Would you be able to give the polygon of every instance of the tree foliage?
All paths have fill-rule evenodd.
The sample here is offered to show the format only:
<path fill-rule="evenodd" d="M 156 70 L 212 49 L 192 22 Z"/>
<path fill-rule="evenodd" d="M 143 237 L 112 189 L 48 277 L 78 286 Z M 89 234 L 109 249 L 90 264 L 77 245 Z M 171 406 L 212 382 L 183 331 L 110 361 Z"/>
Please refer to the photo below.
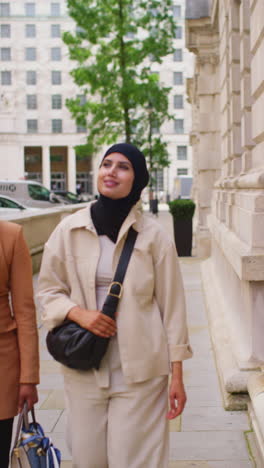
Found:
<path fill-rule="evenodd" d="M 175 25 L 172 14 L 172 0 L 68 0 L 69 15 L 76 21 L 76 32 L 65 32 L 63 38 L 69 49 L 70 57 L 77 64 L 70 73 L 86 98 L 86 102 L 81 102 L 79 97 L 67 100 L 67 105 L 78 125 L 87 127 L 87 145 L 76 148 L 79 154 L 93 154 L 101 145 L 113 143 L 120 139 L 139 144 L 151 161 L 151 167 L 160 167 L 168 165 L 168 157 L 165 144 L 162 140 L 159 129 L 165 119 L 169 118 L 168 109 L 168 94 L 170 89 L 162 86 L 157 75 L 151 71 L 151 61 L 160 63 L 165 56 L 173 52 L 172 41 L 175 31 Z"/>

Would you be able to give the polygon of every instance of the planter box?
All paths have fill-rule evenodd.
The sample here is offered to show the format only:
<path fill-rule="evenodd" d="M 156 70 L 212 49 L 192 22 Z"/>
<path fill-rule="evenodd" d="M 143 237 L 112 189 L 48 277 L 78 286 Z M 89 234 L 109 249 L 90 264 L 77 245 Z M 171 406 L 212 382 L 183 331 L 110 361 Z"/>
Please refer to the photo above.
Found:
<path fill-rule="evenodd" d="M 178 254 L 178 256 L 182 257 L 183 256 L 191 256 L 192 248 L 192 234 L 193 236 L 192 227 L 192 219 L 175 219 L 174 217 L 173 221 L 174 229 L 174 233 L 175 243 Z"/>

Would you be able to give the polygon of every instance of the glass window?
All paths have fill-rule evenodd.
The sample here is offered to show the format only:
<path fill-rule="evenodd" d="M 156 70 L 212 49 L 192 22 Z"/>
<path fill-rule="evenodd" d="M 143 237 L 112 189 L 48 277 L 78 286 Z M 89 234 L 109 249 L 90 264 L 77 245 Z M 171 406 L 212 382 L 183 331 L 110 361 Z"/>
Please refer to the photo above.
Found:
<path fill-rule="evenodd" d="M 9 16 L 10 16 L 10 6 L 9 2 L 1 2 L 0 5 L 0 16 L 4 17 Z"/>
<path fill-rule="evenodd" d="M 77 95 L 78 100 L 79 98 L 80 104 L 81 106 L 85 105 L 86 101 L 87 103 L 86 95 L 84 94 L 79 94 L 81 95 Z"/>
<path fill-rule="evenodd" d="M 62 107 L 62 96 L 59 94 L 54 94 L 56 95 L 52 95 L 52 109 L 61 109 Z"/>
<path fill-rule="evenodd" d="M 33 94 L 34 95 L 27 95 L 27 109 L 37 109 L 37 95 Z"/>
<path fill-rule="evenodd" d="M 181 62 L 183 59 L 182 49 L 175 49 L 173 58 L 175 62 Z"/>
<path fill-rule="evenodd" d="M 37 200 L 50 201 L 50 191 L 47 189 L 45 187 L 33 184 L 28 184 L 28 190 L 29 194 L 32 199 Z"/>
<path fill-rule="evenodd" d="M 26 84 L 31 85 L 36 85 L 37 83 L 37 76 L 36 71 L 27 71 L 26 74 Z"/>
<path fill-rule="evenodd" d="M 38 123 L 37 119 L 31 119 L 27 120 L 27 132 L 30 133 L 37 133 L 38 131 Z"/>
<path fill-rule="evenodd" d="M 173 75 L 173 81 L 174 85 L 182 85 L 183 83 L 183 73 L 181 72 L 174 72 Z"/>
<path fill-rule="evenodd" d="M 180 18 L 181 16 L 181 6 L 179 5 L 174 5 L 173 8 L 173 14 L 174 18 Z"/>
<path fill-rule="evenodd" d="M 25 15 L 27 16 L 34 17 L 35 15 L 35 3 L 25 3 Z"/>
<path fill-rule="evenodd" d="M 25 60 L 30 61 L 36 61 L 36 48 L 34 47 L 29 47 L 25 49 Z"/>
<path fill-rule="evenodd" d="M 10 61 L 11 59 L 11 48 L 10 48 L 5 47 L 0 49 L 0 59 L 3 61 Z"/>
<path fill-rule="evenodd" d="M 186 168 L 178 168 L 177 171 L 177 175 L 188 175 L 188 169 Z"/>
<path fill-rule="evenodd" d="M 0 34 L 1 38 L 7 38 L 11 37 L 11 26 L 8 24 L 1 24 L 0 27 Z"/>
<path fill-rule="evenodd" d="M 60 61 L 61 59 L 61 48 L 59 47 L 55 47 L 51 48 L 51 60 L 54 61 Z"/>
<path fill-rule="evenodd" d="M 11 71 L 2 71 L 1 74 L 1 84 L 4 85 L 10 85 L 12 84 Z"/>
<path fill-rule="evenodd" d="M 51 16 L 60 16 L 60 3 L 51 3 Z"/>
<path fill-rule="evenodd" d="M 51 25 L 51 36 L 52 38 L 56 38 L 61 36 L 61 28 L 59 24 L 55 24 Z"/>
<path fill-rule="evenodd" d="M 28 24 L 26 25 L 25 26 L 25 36 L 28 37 L 36 37 L 36 25 L 32 24 Z"/>
<path fill-rule="evenodd" d="M 23 206 L 19 204 L 12 200 L 10 200 L 6 198 L 0 197 L 0 207 L 3 208 L 7 208 L 22 209 L 20 210 L 26 209 Z"/>
<path fill-rule="evenodd" d="M 155 175 L 156 179 L 156 189 L 159 191 L 163 191 L 164 189 L 164 171 L 162 170 L 157 170 Z"/>
<path fill-rule="evenodd" d="M 87 131 L 86 127 L 81 125 L 77 125 L 76 128 L 77 133 L 85 133 Z"/>
<path fill-rule="evenodd" d="M 175 119 L 174 124 L 175 133 L 178 134 L 183 134 L 184 132 L 184 120 L 182 119 Z"/>
<path fill-rule="evenodd" d="M 187 146 L 177 146 L 177 159 L 180 160 L 187 160 Z"/>
<path fill-rule="evenodd" d="M 183 95 L 174 95 L 174 108 L 177 109 L 182 109 L 183 107 Z"/>
<path fill-rule="evenodd" d="M 60 85 L 62 81 L 61 78 L 61 71 L 52 71 L 51 74 L 51 80 L 53 85 Z"/>
<path fill-rule="evenodd" d="M 60 119 L 52 119 L 52 132 L 55 133 L 62 133 L 62 120 Z"/>
<path fill-rule="evenodd" d="M 181 39 L 182 37 L 182 26 L 176 26 L 175 33 L 175 38 L 177 39 Z"/>

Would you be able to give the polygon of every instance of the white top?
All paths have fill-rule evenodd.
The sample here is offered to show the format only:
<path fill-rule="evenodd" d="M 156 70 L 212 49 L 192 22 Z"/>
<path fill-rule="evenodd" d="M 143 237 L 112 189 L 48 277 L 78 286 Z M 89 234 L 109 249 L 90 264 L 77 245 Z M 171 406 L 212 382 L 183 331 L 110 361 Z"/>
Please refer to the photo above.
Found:
<path fill-rule="evenodd" d="M 115 245 L 107 236 L 103 235 L 99 236 L 100 246 L 100 256 L 97 267 L 96 278 L 96 294 L 97 308 L 101 311 L 107 294 L 108 288 L 113 278 L 114 273 L 112 269 L 113 253 L 114 253 Z M 100 371 L 95 373 L 98 386 L 101 387 L 108 387 L 114 385 L 117 380 L 119 382 L 123 380 L 117 335 L 116 335 L 110 339 L 107 351 L 101 363 Z"/>

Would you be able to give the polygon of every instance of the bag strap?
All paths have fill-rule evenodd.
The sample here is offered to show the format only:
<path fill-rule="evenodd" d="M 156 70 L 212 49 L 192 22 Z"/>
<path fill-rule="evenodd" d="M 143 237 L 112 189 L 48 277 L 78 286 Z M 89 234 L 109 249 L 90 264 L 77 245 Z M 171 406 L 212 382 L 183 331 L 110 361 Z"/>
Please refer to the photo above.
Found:
<path fill-rule="evenodd" d="M 113 318 L 115 314 L 119 300 L 122 294 L 122 285 L 132 253 L 136 240 L 138 234 L 133 227 L 130 227 L 118 264 L 116 270 L 113 280 L 109 287 L 107 296 L 102 309 L 103 313 Z"/>
<path fill-rule="evenodd" d="M 20 414 L 19 414 L 14 442 L 13 449 L 17 446 L 20 435 L 22 428 L 23 425 L 28 432 L 29 428 L 28 409 L 28 405 L 26 401 L 22 410 Z M 36 423 L 34 407 L 32 407 L 31 411 L 32 421 L 34 425 L 38 424 Z"/>

